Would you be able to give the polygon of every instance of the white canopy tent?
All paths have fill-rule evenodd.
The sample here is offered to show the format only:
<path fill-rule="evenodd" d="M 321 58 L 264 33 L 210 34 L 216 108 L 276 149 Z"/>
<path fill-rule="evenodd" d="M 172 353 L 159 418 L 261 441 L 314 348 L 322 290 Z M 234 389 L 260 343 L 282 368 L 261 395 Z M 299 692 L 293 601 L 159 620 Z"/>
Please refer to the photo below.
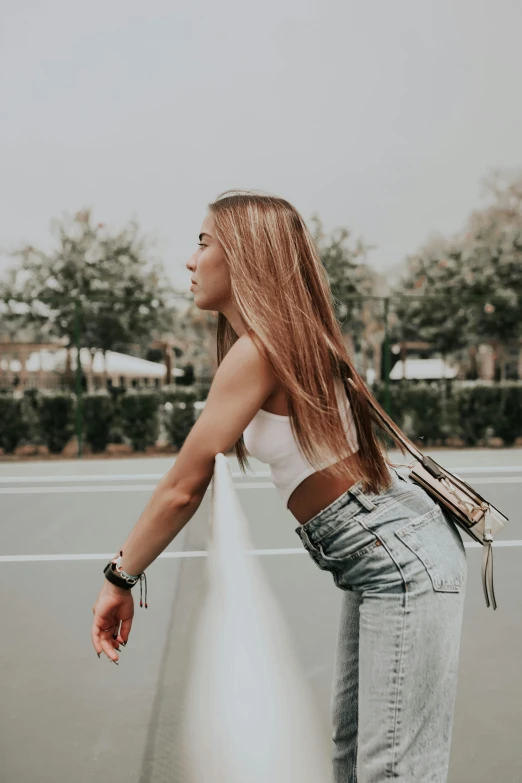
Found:
<path fill-rule="evenodd" d="M 105 376 L 117 385 L 122 377 L 126 380 L 138 379 L 165 380 L 167 369 L 164 364 L 145 360 L 134 356 L 112 351 L 107 351 L 104 356 L 101 351 L 97 351 L 93 356 L 88 348 L 81 348 L 80 355 L 82 367 L 86 375 L 93 378 Z M 23 375 L 30 378 L 33 374 L 39 376 L 56 376 L 65 372 L 67 361 L 67 348 L 61 347 L 55 350 L 43 349 L 31 351 L 23 363 L 19 358 L 5 357 L 0 360 L 0 370 L 6 373 Z M 72 372 L 76 371 L 76 350 L 72 350 L 70 356 Z M 173 377 L 183 376 L 184 371 L 178 368 L 173 368 Z"/>
<path fill-rule="evenodd" d="M 407 358 L 405 361 L 401 360 L 394 365 L 389 376 L 391 380 L 409 379 L 422 380 L 452 379 L 457 376 L 458 370 L 456 367 L 452 367 L 441 358 L 431 358 L 427 359 L 411 358 Z"/>

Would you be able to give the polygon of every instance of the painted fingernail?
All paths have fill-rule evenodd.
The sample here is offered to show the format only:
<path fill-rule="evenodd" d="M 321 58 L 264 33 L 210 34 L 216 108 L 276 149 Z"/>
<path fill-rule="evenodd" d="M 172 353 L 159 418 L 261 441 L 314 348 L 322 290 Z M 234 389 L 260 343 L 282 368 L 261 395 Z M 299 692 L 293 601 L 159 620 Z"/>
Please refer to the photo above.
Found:
<path fill-rule="evenodd" d="M 118 662 L 117 662 L 112 659 L 108 659 L 112 661 L 111 662 L 117 665 L 119 665 Z"/>
<path fill-rule="evenodd" d="M 98 658 L 100 658 L 101 653 L 97 653 Z"/>

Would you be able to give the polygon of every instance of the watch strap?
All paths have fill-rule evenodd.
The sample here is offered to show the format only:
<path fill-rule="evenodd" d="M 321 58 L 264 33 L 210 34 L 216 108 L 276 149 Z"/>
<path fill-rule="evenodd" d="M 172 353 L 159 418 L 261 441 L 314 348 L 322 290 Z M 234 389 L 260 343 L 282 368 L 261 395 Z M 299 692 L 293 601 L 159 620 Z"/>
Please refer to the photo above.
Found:
<path fill-rule="evenodd" d="M 103 571 L 107 580 L 116 586 L 126 590 L 130 590 L 136 582 L 132 583 L 132 584 L 123 579 L 115 574 L 112 568 L 112 562 L 110 562 L 104 567 Z"/>

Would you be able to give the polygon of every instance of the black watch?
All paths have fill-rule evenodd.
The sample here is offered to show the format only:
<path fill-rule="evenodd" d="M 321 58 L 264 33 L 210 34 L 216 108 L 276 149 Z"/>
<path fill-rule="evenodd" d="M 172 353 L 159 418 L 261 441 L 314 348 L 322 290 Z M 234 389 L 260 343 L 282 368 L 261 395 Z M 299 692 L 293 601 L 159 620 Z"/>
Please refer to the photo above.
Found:
<path fill-rule="evenodd" d="M 112 567 L 113 563 L 109 562 L 105 567 L 103 571 L 107 580 L 116 586 L 121 588 L 125 590 L 130 590 L 139 580 L 139 576 L 135 582 L 131 583 L 123 579 L 115 574 Z"/>

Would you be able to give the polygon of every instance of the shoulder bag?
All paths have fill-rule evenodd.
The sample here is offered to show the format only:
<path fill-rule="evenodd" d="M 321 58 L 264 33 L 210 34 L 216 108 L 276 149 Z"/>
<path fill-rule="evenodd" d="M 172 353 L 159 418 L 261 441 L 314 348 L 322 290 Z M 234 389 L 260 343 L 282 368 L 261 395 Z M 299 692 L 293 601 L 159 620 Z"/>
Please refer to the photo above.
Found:
<path fill-rule="evenodd" d="M 447 511 L 458 526 L 484 547 L 482 567 L 482 577 L 486 606 L 490 607 L 490 598 L 494 611 L 497 607 L 493 582 L 493 538 L 508 523 L 508 518 L 459 477 L 446 469 L 430 457 L 424 455 L 391 421 L 384 418 L 378 408 L 371 402 L 372 406 L 384 428 L 394 436 L 415 459 L 409 466 L 409 478 L 424 489 L 443 509 Z"/>

